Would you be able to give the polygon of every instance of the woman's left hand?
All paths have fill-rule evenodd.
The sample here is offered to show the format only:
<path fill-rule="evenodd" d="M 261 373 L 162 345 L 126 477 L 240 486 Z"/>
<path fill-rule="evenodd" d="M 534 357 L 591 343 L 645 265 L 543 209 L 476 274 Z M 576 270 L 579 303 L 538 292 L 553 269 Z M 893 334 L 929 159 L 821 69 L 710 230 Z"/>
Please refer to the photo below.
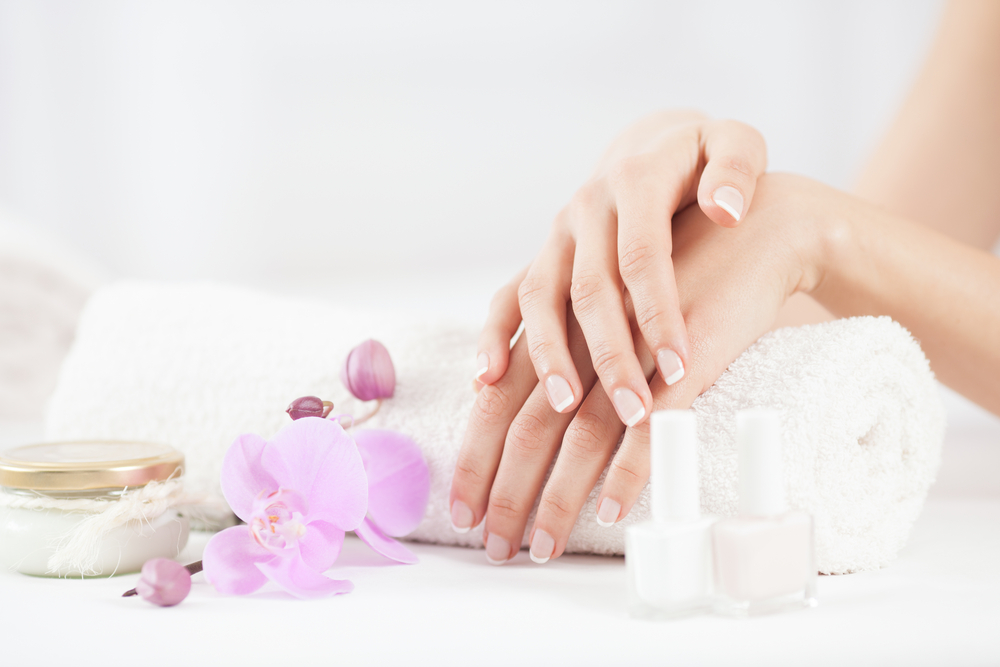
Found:
<path fill-rule="evenodd" d="M 453 481 L 450 502 L 453 525 L 462 532 L 485 520 L 484 541 L 490 562 L 503 563 L 517 552 L 531 509 L 542 494 L 531 536 L 531 556 L 538 563 L 561 554 L 584 503 L 611 457 L 615 455 L 598 500 L 597 521 L 609 526 L 628 514 L 648 479 L 648 420 L 626 429 L 591 368 L 582 374 L 587 395 L 573 417 L 552 413 L 521 339 L 511 352 L 511 367 L 520 369 L 481 389 L 473 410 Z M 745 224 L 730 230 L 713 223 L 694 205 L 675 218 L 672 253 L 680 304 L 692 343 L 688 381 L 668 387 L 659 375 L 632 319 L 632 330 L 637 356 L 650 383 L 654 409 L 686 408 L 721 375 L 731 362 L 770 328 L 782 304 L 795 291 L 809 292 L 822 282 L 829 240 L 837 238 L 836 213 L 846 195 L 803 178 L 786 175 L 762 176 Z M 556 462 L 547 483 L 541 487 L 554 457 Z M 581 347 L 571 329 L 571 347 Z M 586 358 L 586 350 L 574 349 L 574 356 Z M 616 454 L 614 450 L 624 429 L 625 435 Z"/>

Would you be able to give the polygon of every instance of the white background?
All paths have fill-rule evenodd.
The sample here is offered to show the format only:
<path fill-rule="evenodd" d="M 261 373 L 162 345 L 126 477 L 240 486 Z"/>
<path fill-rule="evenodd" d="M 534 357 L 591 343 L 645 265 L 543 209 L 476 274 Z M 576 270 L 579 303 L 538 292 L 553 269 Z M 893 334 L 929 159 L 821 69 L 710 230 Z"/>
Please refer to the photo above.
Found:
<path fill-rule="evenodd" d="M 902 100 L 926 53 L 940 10 L 940 3 L 914 0 L 842 2 L 386 2 L 288 3 L 256 2 L 0 2 L 0 204 L 37 227 L 58 234 L 118 276 L 216 279 L 289 289 L 342 290 L 401 276 L 436 277 L 456 289 L 474 273 L 498 281 L 534 256 L 553 216 L 587 176 L 606 144 L 630 121 L 661 107 L 689 106 L 756 125 L 769 141 L 772 168 L 801 173 L 846 188 Z"/>

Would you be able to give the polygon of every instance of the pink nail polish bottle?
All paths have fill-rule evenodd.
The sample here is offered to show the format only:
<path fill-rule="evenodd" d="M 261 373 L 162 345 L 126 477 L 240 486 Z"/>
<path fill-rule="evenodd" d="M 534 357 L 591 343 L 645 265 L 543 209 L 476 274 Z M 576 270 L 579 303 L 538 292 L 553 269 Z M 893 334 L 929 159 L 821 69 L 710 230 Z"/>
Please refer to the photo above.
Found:
<path fill-rule="evenodd" d="M 739 468 L 739 516 L 718 521 L 712 528 L 715 606 L 717 612 L 730 615 L 767 613 L 816 605 L 816 575 L 812 517 L 805 512 L 788 510 L 783 479 L 781 427 L 779 413 L 771 410 L 746 410 L 739 413 L 737 419 L 737 437 Z"/>
<path fill-rule="evenodd" d="M 695 416 L 690 410 L 656 411 L 651 417 L 651 520 L 626 529 L 625 545 L 630 614 L 637 618 L 669 618 L 707 611 L 711 608 L 711 550 L 710 529 L 715 518 L 703 518 L 700 513 L 698 459 Z"/>

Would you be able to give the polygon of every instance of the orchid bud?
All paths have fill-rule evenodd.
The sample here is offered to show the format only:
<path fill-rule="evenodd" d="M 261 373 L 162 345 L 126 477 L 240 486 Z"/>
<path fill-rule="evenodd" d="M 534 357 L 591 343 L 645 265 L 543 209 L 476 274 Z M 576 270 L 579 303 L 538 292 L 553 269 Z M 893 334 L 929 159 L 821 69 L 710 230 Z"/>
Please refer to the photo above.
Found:
<path fill-rule="evenodd" d="M 341 381 L 355 397 L 365 401 L 391 397 L 395 388 L 395 373 L 393 364 L 387 349 L 377 341 L 369 339 L 356 347 L 349 353 L 341 373 Z"/>
<path fill-rule="evenodd" d="M 165 558 L 156 558 L 145 562 L 141 570 L 141 576 L 135 590 L 139 595 L 151 603 L 161 606 L 172 606 L 178 604 L 186 598 L 191 588 L 191 575 L 188 569 L 179 563 Z"/>
<path fill-rule="evenodd" d="M 332 402 L 324 401 L 317 397 L 313 396 L 305 396 L 297 399 L 290 404 L 286 411 L 293 421 L 306 417 L 319 417 L 324 418 L 328 416 L 334 406 Z"/>

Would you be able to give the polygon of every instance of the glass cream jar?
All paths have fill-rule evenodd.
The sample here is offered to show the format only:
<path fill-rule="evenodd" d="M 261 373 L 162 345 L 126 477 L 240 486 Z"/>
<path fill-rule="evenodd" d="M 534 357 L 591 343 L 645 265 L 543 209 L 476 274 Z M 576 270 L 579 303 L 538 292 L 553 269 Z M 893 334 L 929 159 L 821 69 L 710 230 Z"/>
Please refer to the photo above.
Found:
<path fill-rule="evenodd" d="M 16 447 L 0 452 L 0 567 L 38 576 L 108 576 L 138 571 L 146 560 L 157 557 L 173 558 L 186 546 L 190 521 L 179 512 L 184 455 L 169 446 L 139 442 L 91 441 L 46 443 Z"/>

